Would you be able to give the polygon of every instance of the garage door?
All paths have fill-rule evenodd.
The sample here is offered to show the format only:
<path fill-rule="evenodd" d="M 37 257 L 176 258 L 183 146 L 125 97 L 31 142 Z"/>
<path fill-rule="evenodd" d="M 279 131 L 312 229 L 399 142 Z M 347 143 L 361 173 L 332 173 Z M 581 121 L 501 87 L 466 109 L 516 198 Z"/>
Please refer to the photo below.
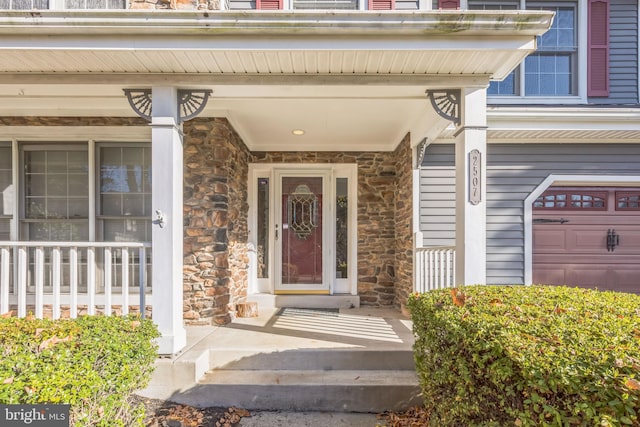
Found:
<path fill-rule="evenodd" d="M 584 188 L 552 187 L 533 203 L 533 283 L 577 286 L 636 293 L 640 293 L 640 188 Z"/>

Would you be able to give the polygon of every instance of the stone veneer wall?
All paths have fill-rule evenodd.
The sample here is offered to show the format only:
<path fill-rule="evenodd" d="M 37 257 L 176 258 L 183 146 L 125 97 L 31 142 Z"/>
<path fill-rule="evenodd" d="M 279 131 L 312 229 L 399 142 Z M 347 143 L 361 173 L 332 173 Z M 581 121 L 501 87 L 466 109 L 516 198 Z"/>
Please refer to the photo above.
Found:
<path fill-rule="evenodd" d="M 248 282 L 248 261 L 247 244 L 248 238 L 247 217 L 248 211 L 247 196 L 249 153 L 245 145 L 226 119 L 195 119 L 184 124 L 184 228 L 184 320 L 192 324 L 215 322 L 219 324 L 229 323 L 236 303 L 246 297 Z"/>
<path fill-rule="evenodd" d="M 409 135 L 407 135 L 394 152 L 397 181 L 397 189 L 395 203 L 395 226 L 396 248 L 396 305 L 404 308 L 409 295 L 413 290 L 414 239 L 413 234 L 413 158 Z"/>
<path fill-rule="evenodd" d="M 412 169 L 409 139 L 405 138 L 394 152 L 353 153 L 349 152 L 289 152 L 251 153 L 226 119 L 201 118 L 186 122 L 184 126 L 184 307 L 184 318 L 187 323 L 225 323 L 231 320 L 236 303 L 241 302 L 246 298 L 248 283 L 248 217 L 248 163 L 358 163 L 358 291 L 363 305 L 376 306 L 403 305 L 412 286 Z M 67 117 L 0 117 L 0 125 L 15 126 L 148 126 L 147 122 L 139 118 Z"/>
<path fill-rule="evenodd" d="M 220 0 L 130 0 L 130 9 L 157 9 L 180 10 L 220 10 Z"/>
<path fill-rule="evenodd" d="M 396 245 L 395 226 L 396 154 L 391 152 L 255 152 L 253 161 L 259 163 L 357 163 L 358 167 L 358 292 L 362 304 L 372 306 L 393 306 L 395 301 L 396 261 L 395 249 Z"/>

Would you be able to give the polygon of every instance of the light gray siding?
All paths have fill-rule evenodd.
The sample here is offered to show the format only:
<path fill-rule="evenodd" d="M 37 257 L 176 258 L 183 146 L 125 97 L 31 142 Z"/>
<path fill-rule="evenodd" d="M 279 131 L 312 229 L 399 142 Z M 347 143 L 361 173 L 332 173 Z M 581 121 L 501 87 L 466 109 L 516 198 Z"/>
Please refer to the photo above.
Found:
<path fill-rule="evenodd" d="M 638 87 L 638 4 L 637 0 L 611 0 L 610 5 L 610 43 L 609 72 L 610 92 L 609 97 L 603 98 L 595 97 L 589 99 L 589 103 L 598 104 L 638 104 L 639 100 Z"/>
<path fill-rule="evenodd" d="M 451 246 L 455 244 L 455 156 L 453 144 L 435 144 L 427 147 L 420 173 L 420 215 L 421 223 L 420 228 L 424 236 L 424 245 L 429 246 Z"/>
<path fill-rule="evenodd" d="M 494 284 L 524 284 L 524 200 L 549 174 L 567 174 L 640 175 L 640 145 L 626 144 L 488 144 L 487 160 L 487 282 Z M 455 186 L 454 145 L 449 144 L 428 146 L 421 171 L 421 230 L 424 234 L 424 246 L 454 245 L 455 241 Z"/>

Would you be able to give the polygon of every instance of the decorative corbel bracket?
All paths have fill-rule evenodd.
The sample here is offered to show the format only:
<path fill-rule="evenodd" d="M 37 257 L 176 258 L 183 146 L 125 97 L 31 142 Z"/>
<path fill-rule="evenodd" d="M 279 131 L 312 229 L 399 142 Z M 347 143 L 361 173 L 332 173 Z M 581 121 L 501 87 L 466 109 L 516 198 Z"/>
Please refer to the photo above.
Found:
<path fill-rule="evenodd" d="M 179 115 L 178 122 L 181 123 L 196 117 L 204 110 L 212 93 L 212 90 L 192 89 L 180 89 L 177 91 L 178 99 L 178 109 Z M 152 89 L 123 89 L 130 106 L 137 115 L 149 122 L 152 120 Z"/>
<path fill-rule="evenodd" d="M 459 126 L 461 122 L 460 111 L 460 106 L 461 90 L 436 90 L 434 91 L 427 91 L 426 93 L 436 113 L 443 118 L 452 122 L 457 126 Z"/>
<path fill-rule="evenodd" d="M 423 161 L 426 150 L 427 145 L 427 138 L 424 138 L 416 147 L 416 163 L 415 168 L 418 169 L 420 168 Z"/>

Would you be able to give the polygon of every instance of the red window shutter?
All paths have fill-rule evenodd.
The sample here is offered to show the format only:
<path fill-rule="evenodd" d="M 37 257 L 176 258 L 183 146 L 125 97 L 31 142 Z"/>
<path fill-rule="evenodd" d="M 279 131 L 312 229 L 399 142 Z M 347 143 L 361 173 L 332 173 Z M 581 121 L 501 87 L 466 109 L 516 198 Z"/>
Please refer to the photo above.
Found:
<path fill-rule="evenodd" d="M 605 97 L 609 95 L 609 0 L 589 0 L 588 9 L 588 96 L 599 97 Z"/>
<path fill-rule="evenodd" d="M 460 9 L 460 0 L 438 0 L 438 8 L 441 9 Z"/>
<path fill-rule="evenodd" d="M 395 0 L 369 0 L 368 3 L 368 9 L 371 10 L 394 10 L 395 8 Z"/>
<path fill-rule="evenodd" d="M 267 10 L 278 10 L 283 8 L 283 1 L 281 0 L 256 0 L 256 9 Z"/>

